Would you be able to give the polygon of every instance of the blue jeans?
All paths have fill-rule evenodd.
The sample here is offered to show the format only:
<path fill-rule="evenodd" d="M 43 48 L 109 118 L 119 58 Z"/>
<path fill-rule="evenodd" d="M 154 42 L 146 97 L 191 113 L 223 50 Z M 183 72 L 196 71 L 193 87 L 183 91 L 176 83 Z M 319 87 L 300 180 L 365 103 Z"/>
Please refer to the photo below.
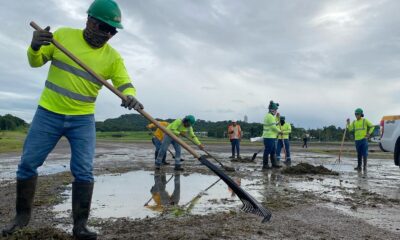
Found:
<path fill-rule="evenodd" d="M 361 161 L 362 157 L 368 158 L 368 142 L 366 138 L 363 139 L 359 140 L 356 140 L 355 142 L 357 153 L 358 160 L 361 164 Z"/>
<path fill-rule="evenodd" d="M 291 161 L 290 152 L 290 146 L 289 139 L 278 139 L 277 146 L 277 154 L 276 152 L 277 157 L 277 161 L 279 162 L 281 157 L 280 157 L 282 149 L 283 149 L 283 144 L 284 144 L 286 152 L 286 161 Z"/>
<path fill-rule="evenodd" d="M 276 153 L 276 138 L 264 138 L 264 147 L 263 160 L 263 164 L 266 165 L 268 164 L 268 159 L 269 155 L 274 156 Z"/>
<path fill-rule="evenodd" d="M 161 165 L 163 156 L 166 155 L 167 150 L 170 144 L 172 144 L 175 150 L 175 166 L 180 166 L 181 162 L 180 163 L 181 153 L 181 146 L 172 139 L 172 138 L 165 134 L 155 162 L 156 165 Z"/>
<path fill-rule="evenodd" d="M 17 179 L 22 180 L 38 175 L 37 168 L 42 166 L 48 155 L 56 145 L 61 137 L 64 136 L 68 139 L 71 149 L 71 154 L 70 169 L 75 179 L 75 182 L 93 182 L 93 163 L 96 139 L 94 114 L 73 116 L 58 114 L 47 110 L 39 106 L 34 117 L 24 144 L 23 151 L 17 172 Z"/>
<path fill-rule="evenodd" d="M 232 152 L 232 156 L 235 156 L 235 149 L 237 154 L 238 158 L 240 155 L 240 140 L 238 139 L 231 139 Z"/>
<path fill-rule="evenodd" d="M 162 143 L 158 138 L 154 137 L 152 138 L 152 142 L 156 149 L 155 152 L 155 159 L 157 158 L 160 148 L 162 144 Z M 166 153 L 162 159 L 162 162 L 165 162 L 166 161 L 166 157 L 167 155 Z"/>

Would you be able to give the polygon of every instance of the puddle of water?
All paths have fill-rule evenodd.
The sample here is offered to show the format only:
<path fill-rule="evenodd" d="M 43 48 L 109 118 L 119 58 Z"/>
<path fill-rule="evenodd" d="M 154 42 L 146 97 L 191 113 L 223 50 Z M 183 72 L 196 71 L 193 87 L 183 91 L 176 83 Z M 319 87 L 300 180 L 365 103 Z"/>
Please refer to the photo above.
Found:
<path fill-rule="evenodd" d="M 330 170 L 338 172 L 354 172 L 354 166 L 349 164 L 323 164 L 323 166 Z"/>
<path fill-rule="evenodd" d="M 116 175 L 104 175 L 96 177 L 92 205 L 91 216 L 99 218 L 118 218 L 122 217 L 137 218 L 153 217 L 162 213 L 166 206 L 177 205 L 188 208 L 192 199 L 202 191 L 219 179 L 213 176 L 198 174 L 191 174 L 187 176 L 177 174 L 173 175 L 162 173 L 155 173 L 147 171 L 135 171 Z M 224 211 L 241 206 L 241 202 L 230 190 L 224 182 L 219 181 L 191 206 L 190 214 L 207 214 L 219 211 Z M 61 204 L 53 207 L 58 217 L 66 217 L 71 208 L 71 197 Z M 260 194 L 256 190 L 248 189 L 255 198 L 261 198 Z M 242 185 L 246 190 L 246 185 L 250 184 L 250 181 L 241 180 Z M 63 194 L 71 196 L 70 189 Z"/>

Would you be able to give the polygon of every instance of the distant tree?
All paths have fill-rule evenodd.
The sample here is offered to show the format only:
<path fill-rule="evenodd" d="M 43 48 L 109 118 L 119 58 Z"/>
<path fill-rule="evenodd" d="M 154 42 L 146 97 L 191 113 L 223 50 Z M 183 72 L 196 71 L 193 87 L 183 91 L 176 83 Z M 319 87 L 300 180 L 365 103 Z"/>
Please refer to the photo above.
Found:
<path fill-rule="evenodd" d="M 17 117 L 10 114 L 7 114 L 3 116 L 0 115 L 0 130 L 15 130 L 19 128 L 22 128 L 27 126 L 27 123 L 23 120 Z"/>

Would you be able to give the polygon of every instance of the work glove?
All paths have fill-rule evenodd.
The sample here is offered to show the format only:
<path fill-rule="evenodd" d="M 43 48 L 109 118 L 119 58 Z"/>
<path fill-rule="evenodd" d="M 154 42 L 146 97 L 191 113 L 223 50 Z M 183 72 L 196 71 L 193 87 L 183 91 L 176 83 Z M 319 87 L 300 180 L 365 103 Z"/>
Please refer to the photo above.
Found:
<path fill-rule="evenodd" d="M 187 135 L 185 133 L 181 132 L 179 134 L 180 136 L 185 137 Z"/>
<path fill-rule="evenodd" d="M 348 126 L 350 123 L 350 119 L 348 118 L 346 121 Z"/>
<path fill-rule="evenodd" d="M 370 138 L 370 134 L 368 134 L 370 133 L 366 134 L 365 138 L 369 139 Z"/>
<path fill-rule="evenodd" d="M 37 30 L 33 32 L 32 42 L 31 43 L 31 47 L 34 51 L 38 51 L 42 45 L 49 45 L 51 42 L 53 38 L 53 35 L 50 31 L 49 33 L 50 27 L 48 26 L 43 30 Z"/>
<path fill-rule="evenodd" d="M 137 111 L 140 110 L 144 109 L 143 105 L 134 97 L 130 95 L 128 95 L 126 96 L 127 100 L 125 101 L 126 100 L 122 100 L 121 106 L 129 109 L 129 110 L 133 109 Z"/>
<path fill-rule="evenodd" d="M 203 144 L 199 144 L 198 146 L 200 150 L 204 150 L 204 145 Z"/>

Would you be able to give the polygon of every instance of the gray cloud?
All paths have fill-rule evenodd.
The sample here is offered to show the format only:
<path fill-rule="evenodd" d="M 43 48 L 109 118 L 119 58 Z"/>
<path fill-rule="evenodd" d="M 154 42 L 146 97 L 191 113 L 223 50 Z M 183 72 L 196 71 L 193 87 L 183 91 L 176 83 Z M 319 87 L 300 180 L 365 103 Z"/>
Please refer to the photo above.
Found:
<path fill-rule="evenodd" d="M 110 41 L 123 57 L 137 89 L 139 97 L 149 112 L 157 117 L 180 117 L 189 113 L 208 120 L 240 119 L 247 114 L 250 121 L 262 121 L 268 100 L 273 99 L 281 103 L 280 111 L 296 124 L 309 127 L 343 123 L 343 119 L 352 115 L 353 108 L 364 107 L 368 117 L 376 123 L 383 114 L 395 114 L 400 111 L 397 90 L 400 86 L 398 76 L 400 69 L 400 17 L 397 12 L 400 2 L 393 0 L 314 1 L 310 0 L 284 1 L 176 0 L 133 1 L 118 0 L 123 12 L 124 29 Z M 48 65 L 36 70 L 27 65 L 26 49 L 30 42 L 32 31 L 28 24 L 31 19 L 43 26 L 51 25 L 53 29 L 62 26 L 82 28 L 85 22 L 85 12 L 92 0 L 72 0 L 66 1 L 48 0 L 44 1 L 9 1 L 2 4 L 0 19 L 4 23 L 0 33 L 0 50 L 2 54 L 0 99 L 11 96 L 9 100 L 1 100 L 0 114 L 13 112 L 29 120 L 33 114 L 45 80 Z M 97 101 L 97 118 L 102 119 L 123 114 L 125 110 L 109 106 L 118 106 L 119 100 L 103 89 Z"/>

